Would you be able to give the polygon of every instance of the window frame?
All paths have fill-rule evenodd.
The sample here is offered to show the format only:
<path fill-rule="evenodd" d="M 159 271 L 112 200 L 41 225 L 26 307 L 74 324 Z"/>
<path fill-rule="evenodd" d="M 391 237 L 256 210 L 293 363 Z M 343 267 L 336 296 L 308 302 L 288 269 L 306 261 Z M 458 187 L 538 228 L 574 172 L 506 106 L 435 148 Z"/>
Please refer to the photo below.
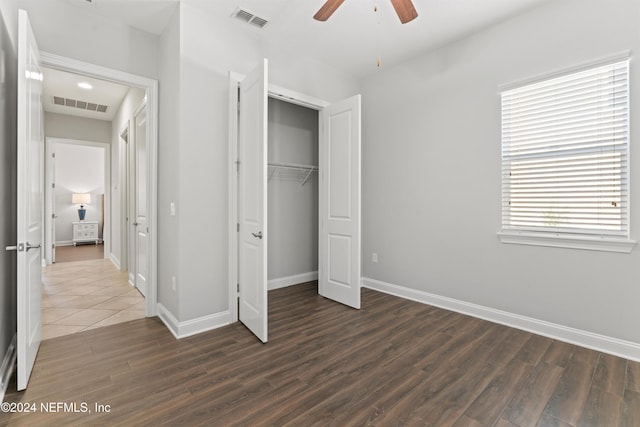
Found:
<path fill-rule="evenodd" d="M 502 97 L 504 93 L 517 89 L 586 71 L 608 65 L 612 65 L 620 62 L 627 61 L 627 119 L 626 162 L 625 170 L 627 191 L 626 198 L 627 227 L 624 234 L 617 236 L 605 233 L 597 234 L 593 230 L 583 233 L 577 232 L 555 231 L 550 229 L 544 230 L 532 230 L 525 227 L 520 228 L 511 226 L 505 226 L 504 219 L 504 205 L 500 210 L 500 222 L 501 230 L 497 233 L 499 240 L 503 243 L 590 250 L 625 253 L 630 253 L 637 242 L 631 239 L 631 159 L 630 155 L 631 135 L 630 131 L 631 111 L 631 71 L 631 59 L 628 51 L 618 55 L 530 79 L 501 86 L 498 92 L 500 106 L 502 107 Z M 501 151 L 500 168 L 502 169 L 504 165 L 503 153 L 505 140 L 501 130 L 500 141 Z M 501 172 L 500 186 L 501 204 L 503 204 L 505 179 Z M 501 107 L 500 112 L 500 130 L 504 122 L 504 115 Z"/>

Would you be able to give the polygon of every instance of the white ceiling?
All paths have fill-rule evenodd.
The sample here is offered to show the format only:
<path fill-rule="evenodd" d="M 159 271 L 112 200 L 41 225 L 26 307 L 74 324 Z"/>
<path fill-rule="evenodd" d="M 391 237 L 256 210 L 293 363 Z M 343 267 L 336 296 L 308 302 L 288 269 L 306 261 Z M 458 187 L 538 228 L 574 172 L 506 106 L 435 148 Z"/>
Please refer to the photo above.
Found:
<path fill-rule="evenodd" d="M 346 0 L 326 22 L 315 21 L 312 17 L 326 0 L 182 0 L 197 5 L 220 17 L 228 17 L 238 5 L 271 22 L 261 30 L 247 25 L 247 30 L 262 34 L 266 43 L 274 49 L 289 52 L 299 52 L 359 77 L 375 72 L 377 57 L 381 58 L 383 67 L 392 66 L 427 50 L 433 49 L 471 34 L 543 3 L 549 0 L 412 0 L 419 15 L 416 19 L 406 24 L 401 24 L 389 0 Z M 374 5 L 378 5 L 378 13 L 374 12 Z"/>
<path fill-rule="evenodd" d="M 45 111 L 50 112 L 109 121 L 113 119 L 130 87 L 94 78 L 85 77 L 70 73 L 43 67 L 43 107 Z M 79 108 L 72 106 L 63 106 L 54 104 L 53 100 L 54 96 L 66 98 L 90 103 L 106 105 L 108 110 L 103 113 Z M 78 88 L 78 82 L 90 83 L 94 87 L 89 90 Z"/>
<path fill-rule="evenodd" d="M 404 25 L 400 23 L 389 0 L 346 0 L 327 22 L 317 22 L 312 17 L 326 0 L 66 0 L 62 0 L 71 6 L 112 21 L 116 21 L 158 35 L 163 32 L 180 1 L 196 6 L 219 20 L 231 20 L 242 29 L 260 37 L 271 52 L 295 52 L 333 66 L 357 77 L 364 77 L 376 71 L 377 59 L 381 59 L 382 67 L 391 67 L 421 53 L 457 40 L 551 0 L 412 0 L 419 15 L 416 19 Z M 263 29 L 248 25 L 230 16 L 239 7 L 270 21 Z M 58 80 L 58 76 L 53 75 L 45 79 L 46 95 L 81 96 L 64 94 L 62 86 L 50 87 L 64 84 L 64 80 Z M 97 85 L 100 89 L 92 93 L 97 97 L 100 92 L 108 95 L 111 89 Z M 112 104 L 115 100 L 95 98 L 95 102 Z M 73 88 L 78 82 L 71 82 L 68 87 Z M 374 12 L 374 5 L 378 5 L 378 13 Z M 122 94 L 122 88 L 113 90 Z M 49 105 L 46 111 L 56 108 Z"/>
<path fill-rule="evenodd" d="M 63 0 L 75 7 L 81 7 L 106 18 L 116 20 L 151 33 L 160 34 L 166 26 L 179 1 L 191 4 L 207 11 L 219 19 L 229 19 L 235 8 L 240 7 L 268 20 L 269 24 L 262 29 L 243 24 L 247 31 L 259 34 L 264 42 L 273 49 L 285 52 L 297 52 L 333 66 L 360 78 L 375 71 L 378 55 L 385 67 L 391 66 L 427 50 L 433 49 L 471 34 L 550 0 L 412 0 L 419 15 L 414 21 L 401 25 L 389 0 L 346 0 L 327 22 L 319 22 L 312 19 L 316 11 L 324 4 L 325 0 L 92 0 L 91 4 L 84 0 Z M 373 13 L 374 5 L 378 6 L 379 12 Z"/>

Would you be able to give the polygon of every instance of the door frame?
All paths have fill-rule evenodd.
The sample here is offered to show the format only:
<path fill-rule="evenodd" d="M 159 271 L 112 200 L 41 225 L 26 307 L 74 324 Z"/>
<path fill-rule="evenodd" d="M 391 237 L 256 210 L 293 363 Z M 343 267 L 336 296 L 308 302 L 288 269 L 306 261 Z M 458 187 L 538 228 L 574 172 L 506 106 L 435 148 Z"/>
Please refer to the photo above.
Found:
<path fill-rule="evenodd" d="M 244 79 L 245 75 L 230 70 L 228 77 L 229 81 L 229 103 L 228 132 L 229 136 L 228 145 L 228 219 L 228 289 L 230 322 L 238 322 L 238 317 L 238 243 L 237 229 L 238 219 L 238 177 L 237 173 L 238 149 L 238 90 L 240 82 Z M 273 98 L 319 111 L 330 105 L 330 102 L 279 86 L 268 83 L 268 96 Z M 320 114 L 317 119 L 320 120 Z"/>
<path fill-rule="evenodd" d="M 149 317 L 157 315 L 157 260 L 158 256 L 157 237 L 157 220 L 158 216 L 157 207 L 157 174 L 158 152 L 158 81 L 153 79 L 101 66 L 46 52 L 41 52 L 41 65 L 46 67 L 105 80 L 129 86 L 137 87 L 145 91 L 145 97 L 147 105 L 147 118 L 148 122 L 147 133 L 148 142 L 147 153 L 147 196 L 149 227 L 149 246 L 148 257 L 149 279 L 147 293 L 145 298 L 146 304 L 145 315 Z"/>
<path fill-rule="evenodd" d="M 47 266 L 52 264 L 52 245 L 56 243 L 53 238 L 54 234 L 54 222 L 52 216 L 55 209 L 55 189 L 51 186 L 55 181 L 55 177 L 52 173 L 52 165 L 55 161 L 52 156 L 54 152 L 54 144 L 60 143 L 74 145 L 87 146 L 104 149 L 104 155 L 104 207 L 103 239 L 104 249 L 104 258 L 108 258 L 111 246 L 110 232 L 111 228 L 111 193 L 109 184 L 111 181 L 111 155 L 110 144 L 101 142 L 54 137 L 45 137 L 45 166 L 46 170 L 45 179 L 45 258 Z"/>

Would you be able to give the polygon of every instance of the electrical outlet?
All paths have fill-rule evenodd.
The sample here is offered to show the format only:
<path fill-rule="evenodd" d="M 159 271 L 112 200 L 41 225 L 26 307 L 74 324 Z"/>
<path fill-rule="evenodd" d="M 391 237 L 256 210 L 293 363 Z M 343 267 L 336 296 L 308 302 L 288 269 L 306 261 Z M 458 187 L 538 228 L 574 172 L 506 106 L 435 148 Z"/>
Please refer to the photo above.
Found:
<path fill-rule="evenodd" d="M 372 261 L 373 263 L 377 263 L 378 261 L 378 254 L 376 253 L 372 253 Z"/>
<path fill-rule="evenodd" d="M 176 277 L 174 276 L 172 276 L 172 290 L 175 291 L 176 291 Z"/>

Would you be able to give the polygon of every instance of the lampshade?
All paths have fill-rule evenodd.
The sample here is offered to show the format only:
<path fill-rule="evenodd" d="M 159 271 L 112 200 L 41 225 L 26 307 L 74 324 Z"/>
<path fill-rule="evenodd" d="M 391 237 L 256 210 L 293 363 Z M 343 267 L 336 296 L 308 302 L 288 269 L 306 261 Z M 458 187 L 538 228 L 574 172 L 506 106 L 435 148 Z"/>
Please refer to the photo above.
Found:
<path fill-rule="evenodd" d="M 89 193 L 72 193 L 72 204 L 78 204 L 82 205 L 91 203 L 91 194 Z"/>

